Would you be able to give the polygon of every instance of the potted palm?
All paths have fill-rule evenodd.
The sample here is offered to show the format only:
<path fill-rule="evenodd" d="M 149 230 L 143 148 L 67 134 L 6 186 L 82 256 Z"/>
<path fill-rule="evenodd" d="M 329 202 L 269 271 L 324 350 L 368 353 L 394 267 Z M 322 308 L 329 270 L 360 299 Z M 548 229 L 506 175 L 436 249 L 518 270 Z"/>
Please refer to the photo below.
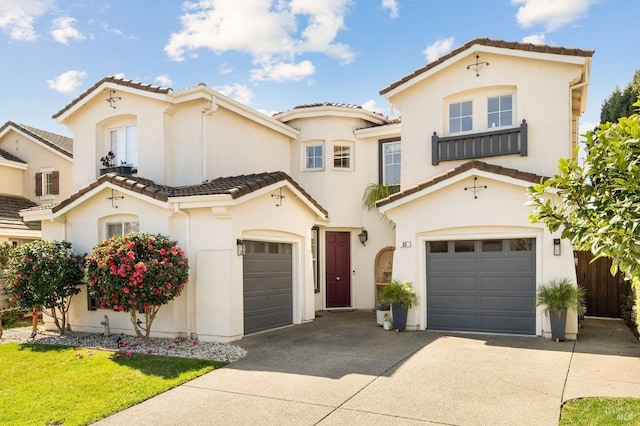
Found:
<path fill-rule="evenodd" d="M 122 161 L 119 166 L 117 163 L 115 154 L 110 150 L 105 156 L 100 158 L 100 161 L 103 167 L 100 171 L 100 175 L 103 175 L 107 173 L 117 173 L 123 175 L 130 175 L 137 172 L 136 171 L 133 166 L 129 165 Z"/>
<path fill-rule="evenodd" d="M 377 323 L 379 326 L 383 326 L 384 321 L 385 317 L 385 313 L 390 315 L 390 308 L 389 303 L 385 301 L 387 300 L 381 299 L 380 299 L 376 306 L 376 315 Z"/>
<path fill-rule="evenodd" d="M 392 280 L 390 284 L 383 289 L 380 296 L 391 305 L 391 310 L 394 330 L 401 331 L 405 329 L 406 325 L 408 310 L 412 305 L 417 304 L 418 300 L 417 294 L 415 292 L 408 281 L 404 281 Z"/>
<path fill-rule="evenodd" d="M 545 313 L 549 314 L 551 326 L 552 340 L 559 341 L 564 340 L 566 324 L 567 312 L 570 309 L 574 310 L 578 315 L 582 315 L 585 311 L 585 306 L 584 289 L 571 283 L 569 278 L 553 279 L 545 284 L 540 285 L 537 291 L 537 306 L 545 305 Z"/>

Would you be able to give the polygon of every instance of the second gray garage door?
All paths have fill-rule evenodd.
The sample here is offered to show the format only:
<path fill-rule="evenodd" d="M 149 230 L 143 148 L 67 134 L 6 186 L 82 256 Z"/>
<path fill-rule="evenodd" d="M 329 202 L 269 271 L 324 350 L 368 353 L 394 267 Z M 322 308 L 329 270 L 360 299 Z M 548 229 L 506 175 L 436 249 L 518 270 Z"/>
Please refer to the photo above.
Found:
<path fill-rule="evenodd" d="M 535 297 L 536 289 L 535 266 L 535 239 L 510 239 L 508 240 L 475 240 L 427 242 L 427 329 L 442 330 L 526 334 L 535 334 Z"/>
<path fill-rule="evenodd" d="M 292 245 L 283 243 L 250 241 L 245 241 L 246 254 L 243 259 L 244 334 L 248 334 L 291 324 L 293 320 L 292 271 Z"/>

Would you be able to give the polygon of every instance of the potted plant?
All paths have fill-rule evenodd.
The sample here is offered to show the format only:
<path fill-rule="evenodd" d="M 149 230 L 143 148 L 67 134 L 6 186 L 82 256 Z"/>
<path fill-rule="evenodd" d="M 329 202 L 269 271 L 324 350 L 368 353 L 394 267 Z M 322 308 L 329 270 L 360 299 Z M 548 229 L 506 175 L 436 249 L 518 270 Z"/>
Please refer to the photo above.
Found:
<path fill-rule="evenodd" d="M 392 325 L 390 315 L 390 311 L 388 311 L 384 313 L 384 315 L 383 326 L 384 330 L 390 330 L 392 329 Z"/>
<path fill-rule="evenodd" d="M 103 175 L 107 173 L 112 173 L 112 172 L 124 175 L 130 175 L 136 172 L 132 166 L 127 165 L 123 160 L 119 166 L 117 163 L 115 154 L 111 151 L 109 151 L 106 156 L 100 158 L 100 161 L 105 168 L 100 169 L 100 174 Z"/>
<path fill-rule="evenodd" d="M 381 298 L 386 301 L 391 305 L 391 311 L 394 329 L 401 331 L 405 329 L 406 325 L 408 310 L 412 305 L 417 304 L 418 300 L 417 294 L 415 292 L 408 281 L 404 281 L 392 280 L 390 284 L 381 291 Z"/>
<path fill-rule="evenodd" d="M 559 341 L 564 340 L 565 334 L 567 311 L 572 308 L 579 316 L 585 312 L 585 306 L 584 289 L 579 286 L 573 285 L 569 278 L 553 279 L 547 283 L 540 285 L 537 291 L 537 306 L 544 305 L 546 314 L 548 311 L 551 325 L 552 340 Z"/>
<path fill-rule="evenodd" d="M 384 299 L 380 299 L 376 306 L 376 313 L 377 323 L 379 326 L 383 326 L 384 319 L 386 313 L 390 313 L 390 307 L 388 303 Z"/>

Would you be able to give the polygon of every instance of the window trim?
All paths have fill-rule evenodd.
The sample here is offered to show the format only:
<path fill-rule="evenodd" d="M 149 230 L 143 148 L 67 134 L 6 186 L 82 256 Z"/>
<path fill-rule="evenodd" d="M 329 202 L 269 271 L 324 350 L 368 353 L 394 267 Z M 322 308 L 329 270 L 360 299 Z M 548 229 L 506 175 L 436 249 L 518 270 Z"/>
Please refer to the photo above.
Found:
<path fill-rule="evenodd" d="M 509 128 L 514 126 L 517 121 L 515 117 L 514 92 L 510 92 L 508 93 L 497 94 L 493 94 L 490 96 L 486 96 L 486 129 L 491 130 L 503 128 Z M 489 107 L 489 99 L 497 98 L 499 99 L 507 96 L 511 97 L 511 124 L 501 124 L 494 127 L 490 127 L 489 114 L 490 114 Z M 499 115 L 503 110 L 499 109 L 500 110 L 497 111 Z"/>
<path fill-rule="evenodd" d="M 401 150 L 400 151 L 402 156 L 402 143 L 401 137 L 395 137 L 391 138 L 379 139 L 378 156 L 378 180 L 380 184 L 385 184 L 385 177 L 384 150 L 384 146 L 389 143 L 400 143 Z M 400 177 L 402 170 L 402 161 L 400 161 Z M 400 186 L 400 182 L 396 185 Z"/>
<path fill-rule="evenodd" d="M 473 103 L 474 99 L 466 99 L 468 100 L 463 100 L 452 102 L 447 102 L 447 120 L 448 134 L 457 134 L 472 133 L 474 130 L 474 112 Z M 458 104 L 463 104 L 466 103 L 471 103 L 471 115 L 461 115 L 457 117 L 460 121 L 461 130 L 455 131 L 451 131 L 451 106 Z M 471 117 L 471 128 L 467 130 L 462 129 L 462 119 L 465 117 Z"/>
<path fill-rule="evenodd" d="M 315 172 L 316 171 L 324 171 L 326 167 L 326 145 L 324 141 L 310 141 L 302 144 L 302 170 Z M 320 157 L 322 162 L 322 167 L 307 167 L 308 163 L 308 148 L 312 147 L 320 147 L 322 150 L 322 156 Z"/>
<path fill-rule="evenodd" d="M 350 141 L 334 141 L 332 144 L 332 148 L 331 152 L 332 156 L 332 162 L 331 164 L 332 170 L 343 171 L 354 171 L 354 143 Z M 349 167 L 338 167 L 335 165 L 336 157 L 335 147 L 344 147 L 348 148 L 348 161 Z"/>
<path fill-rule="evenodd" d="M 131 168 L 138 169 L 138 150 L 139 146 L 138 135 L 138 126 L 136 122 L 131 124 L 127 124 L 107 129 L 107 143 L 108 147 L 107 152 L 113 152 L 116 156 L 115 161 L 117 166 L 123 165 L 133 167 Z M 125 139 L 125 150 L 124 155 L 126 160 L 123 164 L 121 159 L 122 153 L 119 153 L 117 147 L 114 149 L 112 138 L 112 133 L 122 130 L 124 131 Z M 128 129 L 132 128 L 135 127 L 135 162 L 128 160 L 127 156 L 129 141 L 128 135 L 129 137 Z"/>
<path fill-rule="evenodd" d="M 314 293 L 320 293 L 320 229 L 317 225 L 311 228 L 311 241 L 312 261 L 312 265 L 314 277 Z M 315 234 L 315 240 L 313 239 Z M 315 241 L 315 244 L 312 243 Z"/>

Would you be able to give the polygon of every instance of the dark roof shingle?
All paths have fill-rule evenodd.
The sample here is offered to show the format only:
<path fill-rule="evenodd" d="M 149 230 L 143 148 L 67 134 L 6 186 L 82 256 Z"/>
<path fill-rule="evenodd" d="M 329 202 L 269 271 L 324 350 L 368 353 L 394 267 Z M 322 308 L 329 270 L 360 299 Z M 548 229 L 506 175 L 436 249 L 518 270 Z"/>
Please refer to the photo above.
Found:
<path fill-rule="evenodd" d="M 592 57 L 595 52 L 592 50 L 585 50 L 574 48 L 568 48 L 556 46 L 542 45 L 490 39 L 486 38 L 476 38 L 455 49 L 449 53 L 443 56 L 395 82 L 380 91 L 380 96 L 387 93 L 453 57 L 475 45 L 479 45 L 516 50 L 572 56 Z"/>
<path fill-rule="evenodd" d="M 390 196 L 377 202 L 375 206 L 380 207 L 421 191 L 469 170 L 474 169 L 510 177 L 516 179 L 521 180 L 535 184 L 540 183 L 541 180 L 547 179 L 547 177 L 510 168 L 490 164 L 485 162 L 475 160 L 464 163 L 459 166 L 412 187 L 406 189 L 393 194 Z"/>
<path fill-rule="evenodd" d="M 10 153 L 9 152 L 2 149 L 0 149 L 0 158 L 3 158 L 7 160 L 22 163 L 27 164 L 26 162 Z"/>
<path fill-rule="evenodd" d="M 0 229 L 39 231 L 41 230 L 41 222 L 24 222 L 19 213 L 22 210 L 31 208 L 38 205 L 37 204 L 23 197 L 10 195 L 0 195 Z"/>

